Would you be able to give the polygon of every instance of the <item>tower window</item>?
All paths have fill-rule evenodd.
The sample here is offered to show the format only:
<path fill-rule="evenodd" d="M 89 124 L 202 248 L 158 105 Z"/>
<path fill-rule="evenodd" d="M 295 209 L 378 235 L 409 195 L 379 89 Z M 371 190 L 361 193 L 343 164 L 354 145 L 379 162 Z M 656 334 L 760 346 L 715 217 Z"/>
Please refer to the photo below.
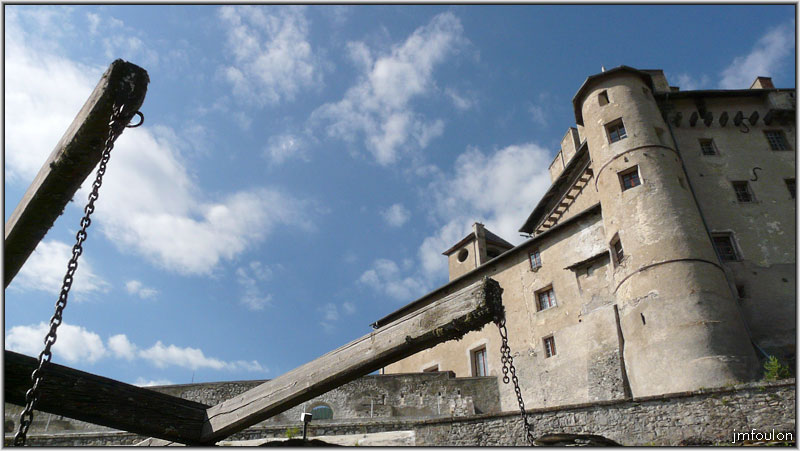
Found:
<path fill-rule="evenodd" d="M 606 129 L 609 141 L 609 143 L 613 143 L 618 141 L 627 137 L 625 128 L 621 118 L 606 125 Z"/>
<path fill-rule="evenodd" d="M 638 171 L 638 166 L 633 167 L 619 173 L 620 182 L 623 190 L 624 191 L 639 185 L 641 184 Z"/>
<path fill-rule="evenodd" d="M 776 151 L 786 151 L 791 150 L 787 141 L 784 133 L 780 130 L 768 130 L 764 132 L 770 146 L 771 150 Z"/>
<path fill-rule="evenodd" d="M 742 259 L 737 251 L 734 241 L 732 233 L 727 232 L 725 233 L 717 233 L 712 235 L 713 243 L 720 257 L 724 261 L 738 261 Z"/>
<path fill-rule="evenodd" d="M 535 270 L 541 267 L 542 265 L 540 253 L 538 250 L 535 250 L 529 254 L 529 258 L 530 264 L 532 270 Z"/>
<path fill-rule="evenodd" d="M 461 249 L 457 255 L 457 258 L 458 262 L 464 262 L 467 258 L 469 254 L 469 251 L 466 249 Z"/>
<path fill-rule="evenodd" d="M 707 156 L 714 155 L 718 155 L 718 152 L 714 144 L 713 139 L 700 139 L 699 141 L 702 154 Z"/>
<path fill-rule="evenodd" d="M 618 235 L 615 236 L 611 243 L 611 246 L 613 254 L 613 259 L 615 266 L 620 264 L 624 257 L 624 253 L 622 245 Z"/>
<path fill-rule="evenodd" d="M 790 178 L 788 179 L 784 179 L 788 190 L 792 199 L 795 199 L 796 195 L 796 191 L 795 180 L 794 178 Z"/>
<path fill-rule="evenodd" d="M 734 181 L 732 183 L 736 196 L 738 202 L 754 202 L 754 197 L 747 181 Z"/>
<path fill-rule="evenodd" d="M 599 105 L 601 106 L 605 106 L 609 103 L 609 99 L 608 94 L 606 90 L 603 90 L 598 96 Z"/>
<path fill-rule="evenodd" d="M 536 293 L 537 299 L 537 303 L 538 311 L 545 310 L 556 306 L 556 299 L 552 285 Z"/>
<path fill-rule="evenodd" d="M 552 357 L 552 356 L 556 355 L 556 350 L 554 338 L 553 336 L 543 338 L 543 344 L 546 358 Z"/>
<path fill-rule="evenodd" d="M 472 375 L 476 377 L 479 376 L 487 376 L 486 361 L 486 350 L 485 346 L 482 347 L 471 352 L 472 368 Z"/>

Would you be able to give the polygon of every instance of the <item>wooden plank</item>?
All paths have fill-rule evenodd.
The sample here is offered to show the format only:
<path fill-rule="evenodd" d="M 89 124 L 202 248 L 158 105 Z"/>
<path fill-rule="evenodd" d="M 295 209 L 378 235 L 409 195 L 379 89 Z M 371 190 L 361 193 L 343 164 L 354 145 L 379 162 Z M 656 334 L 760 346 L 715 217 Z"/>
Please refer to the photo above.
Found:
<path fill-rule="evenodd" d="M 145 70 L 133 64 L 117 59 L 109 67 L 72 123 L 45 162 L 5 225 L 4 287 L 8 286 L 31 253 L 42 239 L 87 177 L 99 162 L 108 132 L 108 124 L 115 99 L 122 98 L 132 90 L 122 114 L 122 120 L 128 123 L 143 103 L 149 78 Z"/>
<path fill-rule="evenodd" d="M 206 411 L 209 406 L 88 373 L 53 363 L 44 365 L 40 387 L 41 395 L 36 405 L 36 410 L 144 435 L 187 444 L 198 444 L 202 427 L 207 420 Z M 25 406 L 25 395 L 31 384 L 30 374 L 38 365 L 37 359 L 6 350 L 4 354 L 4 386 L 5 402 Z"/>
<path fill-rule="evenodd" d="M 496 280 L 484 279 L 411 313 L 317 359 L 208 409 L 208 422 L 204 425 L 201 437 L 204 444 L 212 444 L 230 435 L 362 376 L 366 375 L 386 365 L 451 339 L 459 339 L 468 332 L 478 330 L 502 314 L 501 289 Z"/>

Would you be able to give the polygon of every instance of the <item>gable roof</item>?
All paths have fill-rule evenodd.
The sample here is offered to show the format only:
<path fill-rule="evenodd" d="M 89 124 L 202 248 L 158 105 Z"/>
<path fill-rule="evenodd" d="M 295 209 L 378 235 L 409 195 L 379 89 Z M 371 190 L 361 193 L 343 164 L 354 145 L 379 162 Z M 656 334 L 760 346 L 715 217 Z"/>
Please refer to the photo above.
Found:
<path fill-rule="evenodd" d="M 622 65 L 617 67 L 588 77 L 581 86 L 575 95 L 572 100 L 576 122 L 579 125 L 584 125 L 580 103 L 586 91 L 598 81 L 612 75 L 622 72 L 629 72 L 639 76 L 645 81 L 652 92 L 655 92 L 651 75 L 645 72 L 626 65 Z"/>
<path fill-rule="evenodd" d="M 515 246 L 503 239 L 484 227 L 485 238 L 486 244 L 493 244 L 507 249 L 511 249 Z M 444 255 L 449 255 L 451 254 L 476 238 L 474 232 L 470 232 L 469 234 L 450 248 L 442 253 Z"/>

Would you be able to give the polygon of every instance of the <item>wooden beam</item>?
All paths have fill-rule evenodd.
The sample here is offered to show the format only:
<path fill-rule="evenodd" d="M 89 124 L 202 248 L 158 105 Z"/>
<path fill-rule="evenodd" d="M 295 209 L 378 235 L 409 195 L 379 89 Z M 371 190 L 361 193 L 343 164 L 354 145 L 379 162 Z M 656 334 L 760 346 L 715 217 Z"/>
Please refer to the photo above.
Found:
<path fill-rule="evenodd" d="M 36 405 L 36 410 L 139 434 L 187 444 L 199 444 L 200 432 L 207 419 L 206 411 L 209 406 L 81 371 L 49 362 L 43 368 L 43 377 L 40 387 L 41 395 Z M 25 406 L 25 393 L 31 386 L 30 374 L 38 365 L 37 359 L 6 350 L 4 354 L 4 386 L 5 402 Z"/>
<path fill-rule="evenodd" d="M 9 285 L 31 253 L 42 239 L 87 177 L 99 162 L 108 133 L 108 125 L 114 101 L 130 94 L 121 118 L 126 123 L 131 120 L 143 103 L 149 78 L 145 70 L 133 64 L 117 59 L 108 68 L 86 102 L 40 170 L 5 225 L 4 268 L 5 288 Z"/>
<path fill-rule="evenodd" d="M 459 339 L 468 332 L 478 330 L 503 314 L 501 299 L 502 289 L 496 281 L 485 277 L 484 279 L 411 313 L 317 359 L 211 408 L 207 410 L 208 422 L 204 425 L 201 437 L 203 444 L 212 444 L 230 435 L 362 376 L 420 351 L 452 339 Z"/>

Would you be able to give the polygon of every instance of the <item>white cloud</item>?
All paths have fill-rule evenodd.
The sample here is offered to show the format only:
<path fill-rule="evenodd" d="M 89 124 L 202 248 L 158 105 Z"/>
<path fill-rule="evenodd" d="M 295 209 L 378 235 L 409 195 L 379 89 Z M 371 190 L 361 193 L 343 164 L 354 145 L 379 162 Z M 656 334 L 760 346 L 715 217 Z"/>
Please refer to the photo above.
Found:
<path fill-rule="evenodd" d="M 462 111 L 468 110 L 474 106 L 476 102 L 472 99 L 465 97 L 457 92 L 455 89 L 449 87 L 445 89 L 445 94 L 449 97 L 456 108 Z"/>
<path fill-rule="evenodd" d="M 354 304 L 350 302 L 344 302 L 342 305 L 343 311 L 344 309 L 345 314 L 350 315 L 354 314 L 356 310 L 356 308 Z"/>
<path fill-rule="evenodd" d="M 126 291 L 130 294 L 139 296 L 142 299 L 148 299 L 153 297 L 158 294 L 158 291 L 152 288 L 144 287 L 140 281 L 136 280 L 131 280 L 125 283 Z"/>
<path fill-rule="evenodd" d="M 358 83 L 347 91 L 343 99 L 336 103 L 328 103 L 318 108 L 312 115 L 312 122 L 327 123 L 326 132 L 329 136 L 354 142 L 359 136 L 363 136 L 364 145 L 380 165 L 388 165 L 396 162 L 402 153 L 425 148 L 431 140 L 443 133 L 444 122 L 440 119 L 430 119 L 414 111 L 410 104 L 412 100 L 431 93 L 435 86 L 433 75 L 435 67 L 441 64 L 465 42 L 461 23 L 451 12 L 435 16 L 428 25 L 419 28 L 400 45 L 394 46 L 388 54 L 374 57 L 364 42 L 348 43 L 348 51 L 351 58 L 363 72 Z"/>
<path fill-rule="evenodd" d="M 399 203 L 395 203 L 387 209 L 380 213 L 387 224 L 393 227 L 400 227 L 406 223 L 410 218 L 410 213 L 403 205 Z"/>
<path fill-rule="evenodd" d="M 551 183 L 548 168 L 551 159 L 548 151 L 535 144 L 512 145 L 487 154 L 473 148 L 467 150 L 457 158 L 452 175 L 433 170 L 434 179 L 425 190 L 425 199 L 431 199 L 432 220 L 438 225 L 438 230 L 423 240 L 417 251 L 418 265 L 404 264 L 402 269 L 393 260 L 377 259 L 371 268 L 362 273 L 359 282 L 395 299 L 406 301 L 412 300 L 428 291 L 434 286 L 447 278 L 447 258 L 440 254 L 471 232 L 471 226 L 475 221 L 482 222 L 490 230 L 512 243 L 522 242 L 517 231 Z"/>
<path fill-rule="evenodd" d="M 704 74 L 700 76 L 700 78 L 695 77 L 687 73 L 683 73 L 673 76 L 668 74 L 667 78 L 672 86 L 678 86 L 683 91 L 706 89 L 710 82 L 710 78 Z"/>
<path fill-rule="evenodd" d="M 757 76 L 771 76 L 785 65 L 791 63 L 790 57 L 795 54 L 795 48 L 794 25 L 784 24 L 771 29 L 759 39 L 749 54 L 737 57 L 721 73 L 720 88 L 725 89 L 747 89 Z"/>
<path fill-rule="evenodd" d="M 337 306 L 333 303 L 326 303 L 326 304 L 318 308 L 322 313 L 324 321 L 331 322 L 337 321 L 339 318 L 339 314 Z"/>
<path fill-rule="evenodd" d="M 282 135 L 271 137 L 268 145 L 264 152 L 264 154 L 272 164 L 279 165 L 291 158 L 297 158 L 306 161 L 310 160 L 305 151 L 305 144 L 302 138 L 289 134 Z"/>
<path fill-rule="evenodd" d="M 135 385 L 141 387 L 161 386 L 166 385 L 173 385 L 174 383 L 167 379 L 158 379 L 152 380 L 144 379 L 143 377 L 139 377 L 132 385 Z"/>
<path fill-rule="evenodd" d="M 225 78 L 232 86 L 234 95 L 242 101 L 262 106 L 292 99 L 301 89 L 318 85 L 322 82 L 321 72 L 317 67 L 316 58 L 308 41 L 308 31 L 309 27 L 304 8 L 293 6 L 223 6 L 218 13 L 227 33 L 227 46 L 233 56 L 234 64 L 223 68 L 222 72 Z"/>
<path fill-rule="evenodd" d="M 303 203 L 274 189 L 257 187 L 209 199 L 193 181 L 180 152 L 191 147 L 191 140 L 182 138 L 168 127 L 146 125 L 127 132 L 117 140 L 95 213 L 97 228 L 123 252 L 137 253 L 159 266 L 181 274 L 208 274 L 223 260 L 230 260 L 252 245 L 260 242 L 279 224 L 310 228 Z M 99 79 L 103 68 L 88 68 L 59 56 L 50 50 L 26 47 L 28 36 L 21 32 L 6 40 L 6 110 L 15 112 L 6 116 L 6 174 L 13 183 L 32 179 Z M 88 193 L 88 183 L 76 195 L 76 200 L 86 200 Z"/>
<path fill-rule="evenodd" d="M 51 348 L 53 355 L 69 363 L 84 362 L 93 363 L 107 355 L 107 351 L 101 338 L 95 333 L 88 331 L 83 327 L 62 323 L 59 327 L 57 333 L 57 341 Z M 42 322 L 34 326 L 13 326 L 6 335 L 5 345 L 6 349 L 32 356 L 38 356 L 44 346 L 44 339 L 50 328 L 48 323 Z"/>
<path fill-rule="evenodd" d="M 136 357 L 137 351 L 137 347 L 129 341 L 126 335 L 122 334 L 118 334 L 108 338 L 108 348 L 115 357 L 119 358 L 123 358 L 131 362 Z"/>
<path fill-rule="evenodd" d="M 270 279 L 273 271 L 268 267 L 257 261 L 253 261 L 246 267 L 239 267 L 236 271 L 237 282 L 241 288 L 243 292 L 239 301 L 251 310 L 262 310 L 271 303 L 272 295 L 263 292 L 259 285 L 259 282 L 264 282 Z"/>
<path fill-rule="evenodd" d="M 159 368 L 164 368 L 168 366 L 176 366 L 196 370 L 202 368 L 206 368 L 216 370 L 241 370 L 255 372 L 265 372 L 269 370 L 255 360 L 251 361 L 240 360 L 232 362 L 226 362 L 219 359 L 208 357 L 200 349 L 189 347 L 180 347 L 173 345 L 165 346 L 161 341 L 157 341 L 155 345 L 147 349 L 138 351 L 138 357 L 148 361 Z"/>
<path fill-rule="evenodd" d="M 547 125 L 547 117 L 544 108 L 538 105 L 531 105 L 528 110 L 531 115 L 531 118 L 534 123 L 539 125 L 543 127 Z"/>
<path fill-rule="evenodd" d="M 56 240 L 41 241 L 25 263 L 9 287 L 21 291 L 38 290 L 59 296 L 68 261 L 72 258 L 72 246 Z M 91 260 L 85 255 L 81 255 L 78 261 L 78 268 L 75 273 L 71 293 L 78 294 L 73 299 L 78 302 L 85 300 L 87 294 L 98 292 L 104 293 L 110 291 L 110 284 L 95 273 Z"/>

